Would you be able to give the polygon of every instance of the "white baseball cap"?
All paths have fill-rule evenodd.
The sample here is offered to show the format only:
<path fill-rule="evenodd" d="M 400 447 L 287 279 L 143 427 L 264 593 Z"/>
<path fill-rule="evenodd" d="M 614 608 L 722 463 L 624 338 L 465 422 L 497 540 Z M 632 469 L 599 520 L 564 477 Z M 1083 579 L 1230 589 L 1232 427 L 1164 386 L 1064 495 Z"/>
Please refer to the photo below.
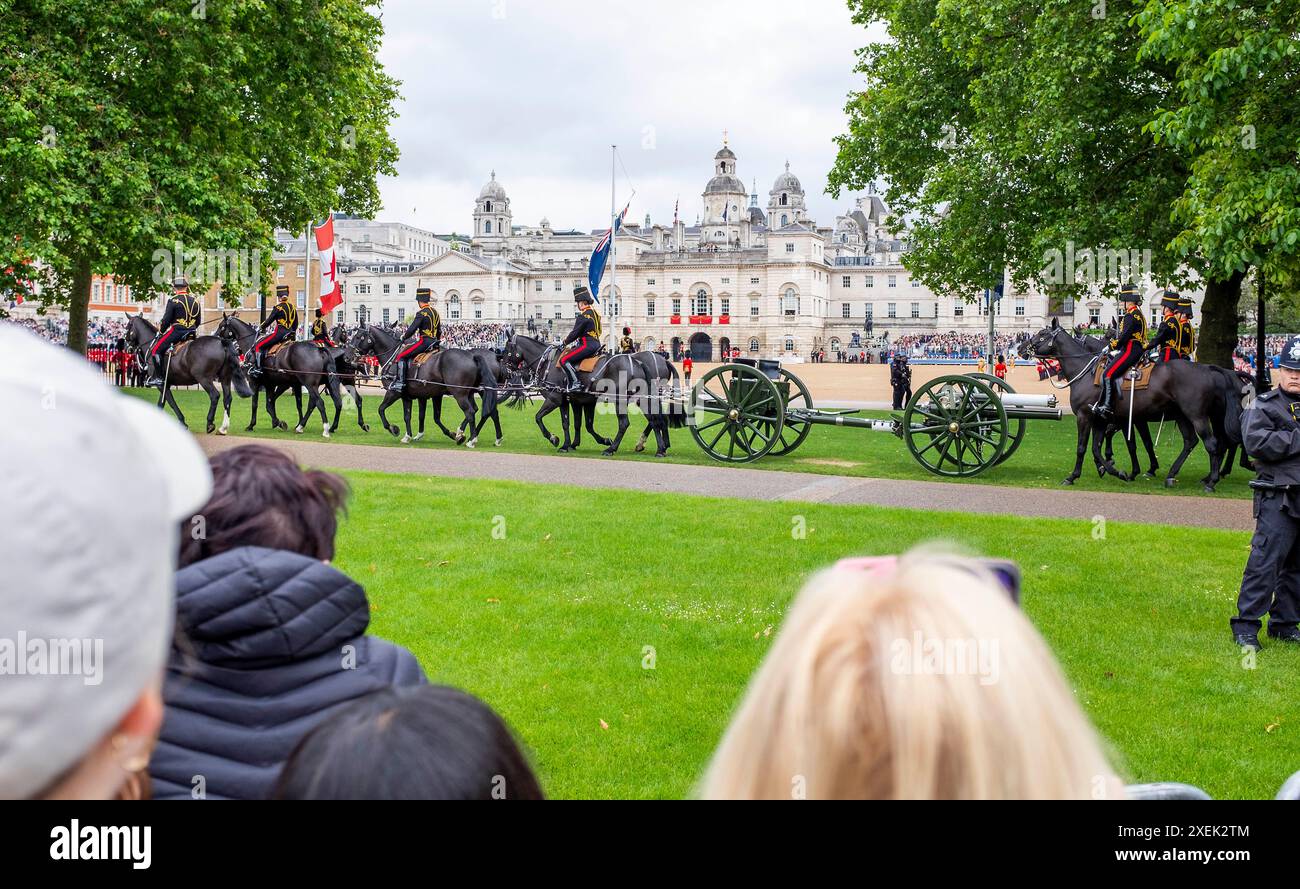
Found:
<path fill-rule="evenodd" d="M 87 361 L 14 325 L 0 323 L 0 535 L 0 798 L 26 798 L 43 791 L 108 734 L 161 671 L 169 648 L 174 611 L 174 579 L 179 523 L 202 508 L 212 491 L 209 464 L 194 439 L 174 418 L 142 400 L 118 393 Z"/>

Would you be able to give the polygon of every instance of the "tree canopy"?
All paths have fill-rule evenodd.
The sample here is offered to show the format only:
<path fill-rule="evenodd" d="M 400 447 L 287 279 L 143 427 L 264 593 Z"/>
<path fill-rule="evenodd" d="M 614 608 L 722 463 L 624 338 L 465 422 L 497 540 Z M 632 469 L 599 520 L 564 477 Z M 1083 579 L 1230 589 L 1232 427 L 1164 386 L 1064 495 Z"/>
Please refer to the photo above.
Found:
<path fill-rule="evenodd" d="M 385 73 L 376 55 L 383 28 L 372 0 L 247 0 L 159 2 L 155 0 L 0 0 L 0 207 L 0 267 L 10 266 L 17 250 L 33 251 L 48 271 L 40 298 L 69 308 L 71 348 L 84 349 L 86 308 L 92 273 L 111 273 L 143 297 L 164 289 L 172 265 L 198 278 L 190 283 L 205 288 L 219 276 L 232 297 L 263 286 L 270 271 L 276 225 L 297 231 L 334 209 L 368 216 L 379 208 L 377 174 L 394 172 L 397 149 L 387 131 L 399 85 Z M 192 262 L 209 251 L 260 252 L 260 264 Z"/>

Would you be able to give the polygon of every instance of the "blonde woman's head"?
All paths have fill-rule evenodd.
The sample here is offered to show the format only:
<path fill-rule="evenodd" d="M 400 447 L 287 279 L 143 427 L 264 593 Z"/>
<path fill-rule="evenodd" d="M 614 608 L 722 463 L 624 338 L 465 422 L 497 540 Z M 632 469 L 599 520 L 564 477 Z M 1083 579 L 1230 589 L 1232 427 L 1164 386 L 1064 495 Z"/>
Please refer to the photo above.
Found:
<path fill-rule="evenodd" d="M 1121 794 L 1095 732 L 1081 710 L 1044 642 L 995 578 L 979 561 L 919 550 L 902 557 L 895 566 L 874 570 L 838 566 L 814 576 L 796 599 L 773 646 L 753 680 L 702 782 L 701 793 L 706 798 L 1106 798 Z"/>

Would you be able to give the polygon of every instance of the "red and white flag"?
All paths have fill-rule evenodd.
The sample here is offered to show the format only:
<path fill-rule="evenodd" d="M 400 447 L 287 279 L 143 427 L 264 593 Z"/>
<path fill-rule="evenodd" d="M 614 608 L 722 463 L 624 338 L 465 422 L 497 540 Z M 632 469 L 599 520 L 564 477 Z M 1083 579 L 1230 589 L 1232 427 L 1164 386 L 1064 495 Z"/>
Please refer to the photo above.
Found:
<path fill-rule="evenodd" d="M 318 261 L 320 272 L 320 307 L 324 313 L 329 313 L 342 303 L 341 286 L 339 281 L 337 260 L 334 244 L 332 213 L 322 225 L 313 227 L 318 253 Z"/>

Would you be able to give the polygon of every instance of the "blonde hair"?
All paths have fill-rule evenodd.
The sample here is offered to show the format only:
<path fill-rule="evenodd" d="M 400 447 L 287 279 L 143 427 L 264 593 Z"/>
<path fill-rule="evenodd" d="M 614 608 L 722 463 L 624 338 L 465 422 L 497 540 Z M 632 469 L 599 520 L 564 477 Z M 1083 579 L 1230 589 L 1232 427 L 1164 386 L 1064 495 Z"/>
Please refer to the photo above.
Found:
<path fill-rule="evenodd" d="M 706 798 L 1035 799 L 1120 797 L 1122 793 L 1099 740 L 1043 640 L 987 569 L 977 561 L 921 550 L 902 557 L 893 571 L 883 573 L 840 567 L 815 575 L 797 597 L 769 654 L 754 677 L 702 781 L 700 795 Z"/>

